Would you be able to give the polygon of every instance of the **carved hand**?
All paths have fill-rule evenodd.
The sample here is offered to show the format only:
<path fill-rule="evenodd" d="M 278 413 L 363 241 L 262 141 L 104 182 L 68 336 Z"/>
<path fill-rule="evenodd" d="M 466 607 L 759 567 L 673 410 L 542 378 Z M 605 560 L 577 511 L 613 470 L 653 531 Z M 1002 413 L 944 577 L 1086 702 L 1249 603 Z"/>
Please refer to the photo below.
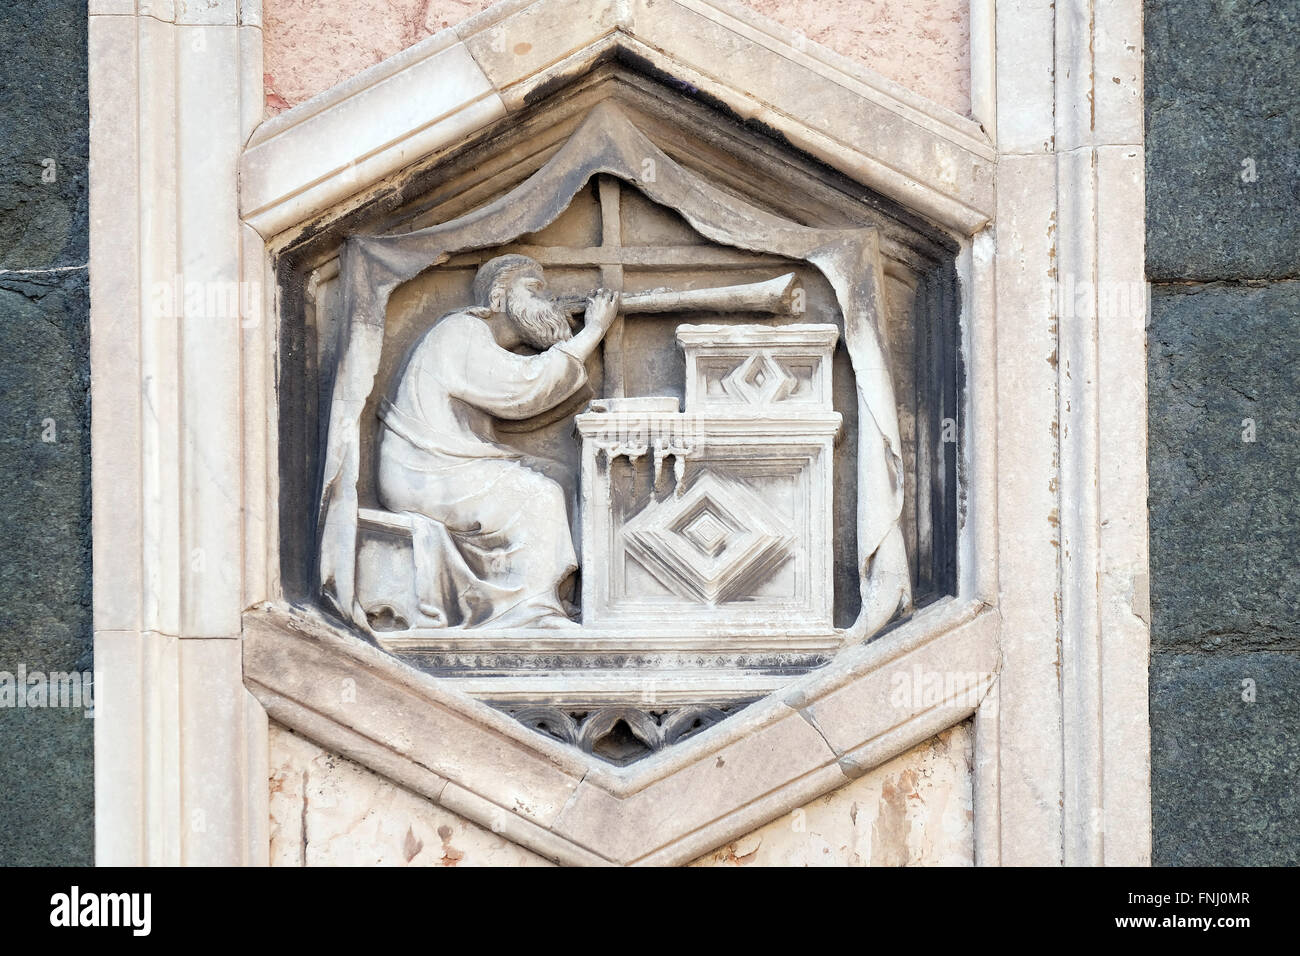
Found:
<path fill-rule="evenodd" d="M 618 315 L 619 293 L 611 290 L 599 289 L 589 298 L 584 317 L 585 329 L 594 327 L 601 338 L 606 333 Z"/>
<path fill-rule="evenodd" d="M 584 363 L 596 348 L 618 315 L 619 292 L 601 289 L 597 291 L 589 298 L 585 313 L 583 329 L 570 340 L 555 347 L 570 354 L 580 363 Z"/>

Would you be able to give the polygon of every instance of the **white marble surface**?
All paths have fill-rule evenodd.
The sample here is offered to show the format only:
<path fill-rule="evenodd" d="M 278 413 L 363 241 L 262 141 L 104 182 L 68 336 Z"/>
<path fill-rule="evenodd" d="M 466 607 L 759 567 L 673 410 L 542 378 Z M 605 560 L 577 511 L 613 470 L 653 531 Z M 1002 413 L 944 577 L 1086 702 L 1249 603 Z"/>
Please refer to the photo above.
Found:
<path fill-rule="evenodd" d="M 694 866 L 881 866 L 924 865 L 965 866 L 973 864 L 972 725 L 965 721 L 861 777 L 694 861 Z M 270 804 L 271 864 L 284 866 L 547 866 L 545 859 L 274 723 L 270 729 Z"/>
<path fill-rule="evenodd" d="M 808 42 L 823 44 L 840 55 L 865 65 L 955 111 L 965 113 L 970 101 L 969 0 L 749 0 L 743 0 L 744 6 L 787 26 Z M 325 5 L 316 0 L 266 0 L 267 112 L 271 115 L 297 104 L 434 33 L 456 25 L 491 6 L 493 0 L 337 0 Z M 512 56 L 520 44 L 531 45 L 527 35 L 499 46 Z"/>
<path fill-rule="evenodd" d="M 552 866 L 540 856 L 424 799 L 347 759 L 329 752 L 274 723 L 270 729 L 270 863 L 279 866 Z"/>
<path fill-rule="evenodd" d="M 692 866 L 973 866 L 972 740 L 971 722 L 964 722 L 899 756 L 867 774 L 696 860 Z"/>
<path fill-rule="evenodd" d="M 971 232 L 987 223 L 993 202 L 993 149 L 979 124 L 808 40 L 807 36 L 723 0 L 710 0 L 696 8 L 675 2 L 644 6 L 606 1 L 539 0 L 506 5 L 426 38 L 262 124 L 252 136 L 245 156 L 240 194 L 244 219 L 267 238 L 302 224 L 416 160 L 452 146 L 508 114 L 524 108 L 563 71 L 597 60 L 613 42 L 625 45 L 742 116 L 760 118 L 793 145 L 948 226 Z M 435 73 L 437 95 L 411 98 L 401 91 L 426 88 Z"/>

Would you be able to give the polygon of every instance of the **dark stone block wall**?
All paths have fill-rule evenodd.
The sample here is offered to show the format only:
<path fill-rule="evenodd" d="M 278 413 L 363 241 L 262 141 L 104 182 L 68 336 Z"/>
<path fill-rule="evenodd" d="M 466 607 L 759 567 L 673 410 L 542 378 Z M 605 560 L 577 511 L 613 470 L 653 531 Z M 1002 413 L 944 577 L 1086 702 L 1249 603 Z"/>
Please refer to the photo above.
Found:
<path fill-rule="evenodd" d="M 89 399 L 87 251 L 88 140 L 86 82 L 86 8 L 84 0 L 29 0 L 0 7 L 0 36 L 4 37 L 0 74 L 0 472 L 5 505 L 0 509 L 0 677 L 90 670 L 92 665 L 89 475 Z M 8 699 L 0 685 L 0 864 L 89 864 L 93 859 L 93 722 L 80 707 L 17 707 L 12 682 Z M 41 704 L 43 696 L 30 693 L 26 699 Z"/>
<path fill-rule="evenodd" d="M 1295 219 L 1300 203 L 1300 87 L 1296 79 L 1297 49 L 1300 45 L 1300 5 L 1293 0 L 1145 0 L 1147 174 L 1147 268 L 1151 281 L 1271 279 L 1296 276 L 1300 255 L 1300 232 Z"/>
<path fill-rule="evenodd" d="M 1154 860 L 1157 865 L 1300 865 L 1300 85 L 1294 76 L 1300 37 L 1300 4 L 1288 0 L 1146 0 L 1147 270 L 1153 285 L 1148 335 L 1152 608 L 1151 694 Z"/>

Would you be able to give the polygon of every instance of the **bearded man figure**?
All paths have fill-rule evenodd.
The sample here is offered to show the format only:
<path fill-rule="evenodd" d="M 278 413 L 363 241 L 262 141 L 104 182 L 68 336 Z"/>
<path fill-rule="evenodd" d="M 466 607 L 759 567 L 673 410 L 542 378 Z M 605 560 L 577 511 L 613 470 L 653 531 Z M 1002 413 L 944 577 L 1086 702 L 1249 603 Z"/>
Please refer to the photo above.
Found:
<path fill-rule="evenodd" d="M 392 400 L 382 402 L 379 413 L 384 426 L 379 441 L 378 496 L 384 508 L 409 515 L 412 524 L 417 595 L 422 627 L 575 627 L 560 598 L 559 587 L 577 566 L 564 490 L 524 454 L 497 441 L 493 418 L 527 419 L 558 406 L 587 382 L 585 363 L 617 316 L 617 293 L 599 291 L 588 302 L 583 330 L 573 336 L 566 314 L 547 293 L 542 267 L 529 257 L 507 254 L 481 265 L 473 284 L 476 306 L 444 316 L 416 342 L 408 356 Z M 537 351 L 520 355 L 522 345 Z"/>

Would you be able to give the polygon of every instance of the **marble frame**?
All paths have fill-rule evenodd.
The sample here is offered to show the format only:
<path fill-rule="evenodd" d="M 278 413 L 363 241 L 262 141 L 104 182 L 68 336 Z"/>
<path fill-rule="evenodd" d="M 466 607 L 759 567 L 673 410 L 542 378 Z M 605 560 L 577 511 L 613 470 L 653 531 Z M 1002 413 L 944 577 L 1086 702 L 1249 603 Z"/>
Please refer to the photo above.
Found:
<path fill-rule="evenodd" d="M 508 0 L 263 123 L 260 0 L 215 0 L 198 10 L 164 0 L 90 0 L 92 468 L 96 669 L 96 857 L 103 864 L 258 864 L 267 861 L 267 716 L 561 863 L 681 864 L 822 794 L 973 714 L 975 718 L 975 851 L 978 864 L 1149 864 L 1150 854 L 1144 315 L 1107 315 L 1096 304 L 1103 283 L 1143 282 L 1142 23 L 1138 0 L 971 0 L 973 120 L 938 106 L 728 0 L 634 0 Z M 271 605 L 277 596 L 274 284 L 267 245 L 419 158 L 444 150 L 610 56 L 690 85 L 816 158 L 959 235 L 965 391 L 958 593 L 714 728 L 631 768 L 606 768 L 548 741 L 471 698 Z M 244 291 L 237 316 L 165 315 L 154 293 L 179 279 Z M 329 698 L 327 677 L 346 673 L 387 706 L 373 726 Z M 899 673 L 942 674 L 941 690 L 900 703 L 889 691 Z M 1059 307 L 1058 285 L 1090 283 L 1092 300 Z M 522 56 L 502 39 L 526 30 L 532 45 Z"/>

